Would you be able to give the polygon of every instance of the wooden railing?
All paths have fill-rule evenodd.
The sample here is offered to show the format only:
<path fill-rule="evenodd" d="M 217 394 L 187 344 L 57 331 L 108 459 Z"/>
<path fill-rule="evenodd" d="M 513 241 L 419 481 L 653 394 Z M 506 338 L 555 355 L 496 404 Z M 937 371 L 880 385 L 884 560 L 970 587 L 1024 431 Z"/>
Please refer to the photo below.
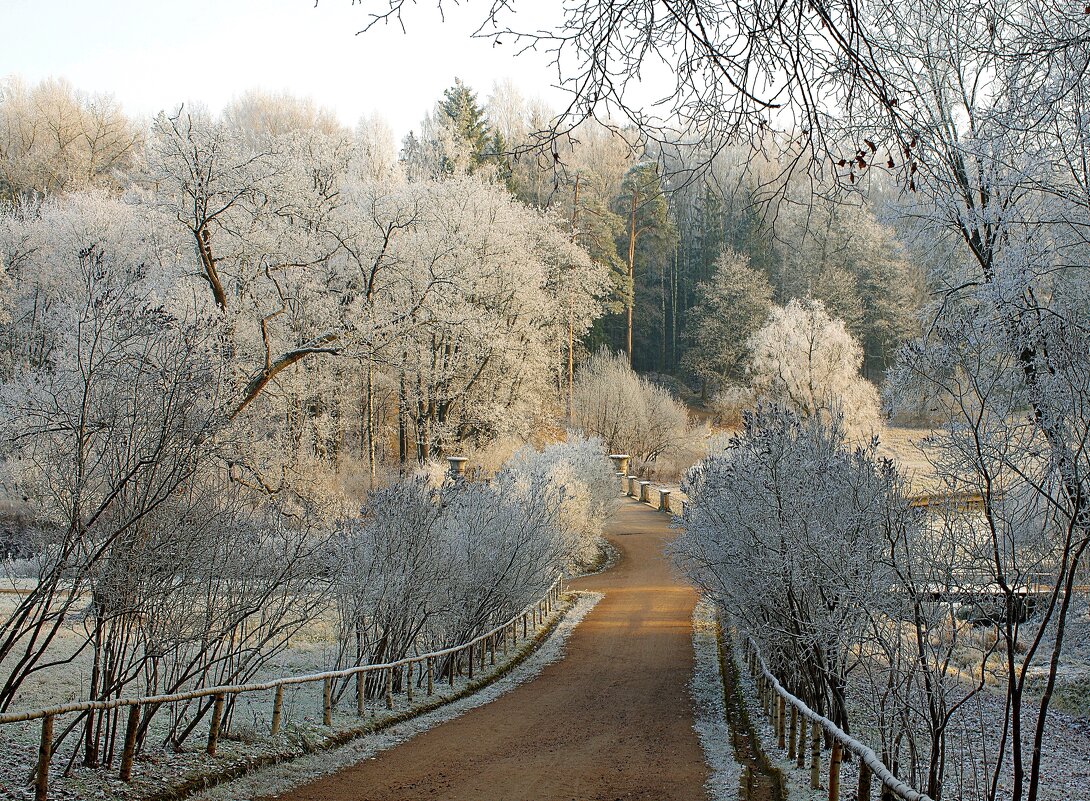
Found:
<path fill-rule="evenodd" d="M 542 597 L 502 624 L 460 645 L 387 663 L 363 665 L 318 673 L 285 677 L 269 681 L 236 685 L 220 685 L 171 694 L 95 701 L 81 701 L 30 711 L 0 713 L 0 725 L 41 719 L 41 735 L 35 779 L 35 801 L 48 801 L 49 767 L 52 756 L 53 722 L 58 715 L 128 707 L 128 716 L 120 766 L 120 779 L 130 782 L 143 709 L 150 706 L 152 716 L 161 705 L 201 698 L 213 697 L 213 704 L 206 753 L 215 757 L 227 697 L 247 693 L 275 690 L 270 725 L 270 736 L 277 735 L 281 726 L 285 687 L 319 682 L 323 683 L 323 724 L 331 728 L 334 708 L 333 681 L 356 677 L 357 715 L 365 714 L 365 690 L 367 673 L 378 673 L 385 682 L 385 705 L 389 710 L 394 708 L 394 676 L 403 671 L 405 680 L 401 684 L 409 702 L 413 699 L 414 668 L 429 697 L 434 690 L 436 663 L 448 656 L 447 679 L 450 686 L 454 686 L 456 665 L 467 655 L 468 680 L 473 680 L 475 658 L 484 671 L 486 655 L 495 666 L 497 647 L 507 648 L 508 637 L 517 646 L 520 626 L 524 640 L 544 624 L 563 592 L 564 580 L 560 574 Z"/>
<path fill-rule="evenodd" d="M 839 801 L 840 769 L 845 749 L 856 756 L 859 761 L 856 801 L 870 801 L 873 779 L 879 783 L 882 799 L 891 797 L 908 801 L 932 801 L 927 795 L 910 786 L 891 772 L 876 752 L 844 731 L 831 720 L 810 709 L 804 702 L 786 690 L 768 668 L 755 642 L 747 638 L 744 649 L 746 660 L 757 685 L 758 696 L 764 712 L 771 720 L 779 749 L 787 749 L 788 759 L 794 759 L 798 768 L 806 768 L 808 726 L 805 721 L 810 722 L 810 785 L 812 789 L 819 789 L 822 769 L 821 756 L 822 732 L 827 733 L 832 741 L 828 763 L 828 798 L 832 801 Z"/>

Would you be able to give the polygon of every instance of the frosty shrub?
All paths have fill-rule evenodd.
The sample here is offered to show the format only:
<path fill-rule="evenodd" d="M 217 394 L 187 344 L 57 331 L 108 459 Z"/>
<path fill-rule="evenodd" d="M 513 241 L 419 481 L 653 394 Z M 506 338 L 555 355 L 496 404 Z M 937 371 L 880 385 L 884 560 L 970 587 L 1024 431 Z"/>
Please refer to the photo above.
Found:
<path fill-rule="evenodd" d="M 599 553 L 600 529 L 612 501 L 614 483 L 601 441 L 575 437 L 537 452 L 528 447 L 516 453 L 491 482 L 437 480 L 437 467 L 398 481 L 375 492 L 358 517 L 341 526 L 330 558 L 339 623 L 339 665 L 401 658 L 411 652 L 449 647 L 490 629 L 539 597 L 562 569 L 593 562 Z"/>
<path fill-rule="evenodd" d="M 686 408 L 666 390 L 646 380 L 632 370 L 624 356 L 603 350 L 592 355 L 577 373 L 573 394 L 572 423 L 587 435 L 600 438 L 610 453 L 627 453 L 635 460 L 637 467 L 642 468 L 678 450 L 692 437 Z"/>
<path fill-rule="evenodd" d="M 830 424 L 816 417 L 802 418 L 785 407 L 764 405 L 746 414 L 743 431 L 731 438 L 726 449 L 693 467 L 681 486 L 689 499 L 683 532 L 671 548 L 688 575 L 729 613 L 743 632 L 757 640 L 771 667 L 788 681 L 788 687 L 840 722 L 846 722 L 845 678 L 852 647 L 859 642 L 876 587 L 881 586 L 882 518 L 889 480 L 879 467 L 872 448 L 852 453 L 844 444 L 844 436 L 835 417 Z"/>
<path fill-rule="evenodd" d="M 711 407 L 716 417 L 716 422 L 720 425 L 728 427 L 740 427 L 743 420 L 743 413 L 755 405 L 755 394 L 752 388 L 734 385 L 728 385 L 719 390 L 712 399 Z"/>
<path fill-rule="evenodd" d="M 902 778 L 939 799 L 946 780 L 959 792 L 980 779 L 982 762 L 970 743 L 994 735 L 976 697 L 986 682 L 965 681 L 965 675 L 985 675 L 997 640 L 991 630 L 981 637 L 959 615 L 960 603 L 941 602 L 942 587 L 954 598 L 971 597 L 980 581 L 972 563 L 980 542 L 970 518 L 952 507 L 929 513 L 913 508 L 905 483 L 892 464 L 876 455 L 876 441 L 853 450 L 846 445 L 839 419 L 802 418 L 785 407 L 763 404 L 744 416 L 744 430 L 712 448 L 713 454 L 692 469 L 682 487 L 689 497 L 683 532 L 672 546 L 674 557 L 690 578 L 716 600 L 741 633 L 756 640 L 770 667 L 790 691 L 849 731 L 879 745 L 887 764 L 900 765 Z"/>
<path fill-rule="evenodd" d="M 794 299 L 784 307 L 775 307 L 764 326 L 751 339 L 752 362 L 750 368 L 752 384 L 758 396 L 788 406 L 804 417 L 816 417 L 828 422 L 834 414 L 841 413 L 847 433 L 854 437 L 867 437 L 880 427 L 878 392 L 875 387 L 860 375 L 864 354 L 859 342 L 849 333 L 842 320 L 831 318 L 822 301 Z"/>
<path fill-rule="evenodd" d="M 593 564 L 600 558 L 602 527 L 616 501 L 616 482 L 603 443 L 597 438 L 586 439 L 573 432 L 565 442 L 549 445 L 539 452 L 528 446 L 514 453 L 499 478 L 509 482 L 515 492 L 526 492 L 538 480 L 544 480 L 562 491 L 560 511 L 560 527 L 566 539 L 565 550 L 573 567 L 585 567 Z"/>

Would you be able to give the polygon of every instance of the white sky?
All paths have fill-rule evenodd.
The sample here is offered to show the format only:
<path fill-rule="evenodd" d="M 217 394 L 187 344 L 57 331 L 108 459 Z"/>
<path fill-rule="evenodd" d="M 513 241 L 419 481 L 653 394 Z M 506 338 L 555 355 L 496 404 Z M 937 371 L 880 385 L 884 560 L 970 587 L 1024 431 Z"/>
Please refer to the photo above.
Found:
<path fill-rule="evenodd" d="M 532 53 L 516 58 L 510 49 L 470 37 L 486 7 L 480 3 L 458 6 L 445 2 L 446 22 L 441 22 L 434 0 L 420 0 L 406 11 L 406 35 L 395 24 L 356 36 L 368 21 L 367 10 L 384 7 L 386 0 L 369 0 L 353 7 L 349 0 L 295 0 L 0 0 L 0 76 L 16 75 L 31 83 L 50 76 L 67 78 L 80 90 L 112 93 L 131 115 L 151 115 L 186 101 L 201 101 L 215 111 L 250 87 L 314 97 L 319 104 L 333 109 L 344 124 L 354 125 L 361 115 L 377 112 L 389 122 L 398 140 L 415 127 L 457 75 L 474 89 L 483 103 L 496 83 L 509 79 L 525 97 L 540 97 L 559 110 L 565 97 L 550 86 L 551 78 L 545 57 Z"/>

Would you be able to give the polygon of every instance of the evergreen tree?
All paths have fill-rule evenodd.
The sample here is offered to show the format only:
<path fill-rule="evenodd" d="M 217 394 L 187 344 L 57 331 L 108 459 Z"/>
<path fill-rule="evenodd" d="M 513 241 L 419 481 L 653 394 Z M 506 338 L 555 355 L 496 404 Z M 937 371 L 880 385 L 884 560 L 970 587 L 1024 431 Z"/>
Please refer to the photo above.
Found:
<path fill-rule="evenodd" d="M 645 341 L 655 342 L 655 333 L 661 345 L 659 354 L 653 354 L 654 344 L 644 344 L 640 366 L 655 365 L 663 369 L 665 301 L 665 263 L 672 256 L 677 238 L 677 229 L 671 221 L 658 165 L 650 162 L 643 162 L 631 168 L 623 179 L 619 194 L 613 201 L 612 208 L 624 221 L 624 233 L 617 243 L 627 266 L 628 291 L 626 302 L 625 352 L 632 364 L 636 364 L 634 349 L 634 318 L 637 305 L 642 308 L 640 333 Z"/>
<path fill-rule="evenodd" d="M 681 361 L 682 366 L 700 380 L 702 396 L 706 398 L 707 390 L 718 386 L 731 378 L 739 377 L 749 357 L 749 339 L 764 323 L 772 306 L 772 289 L 764 275 L 750 267 L 745 256 L 735 251 L 725 250 L 716 261 L 714 274 L 709 280 L 698 285 L 699 302 L 686 313 L 687 324 L 684 337 L 685 348 Z"/>

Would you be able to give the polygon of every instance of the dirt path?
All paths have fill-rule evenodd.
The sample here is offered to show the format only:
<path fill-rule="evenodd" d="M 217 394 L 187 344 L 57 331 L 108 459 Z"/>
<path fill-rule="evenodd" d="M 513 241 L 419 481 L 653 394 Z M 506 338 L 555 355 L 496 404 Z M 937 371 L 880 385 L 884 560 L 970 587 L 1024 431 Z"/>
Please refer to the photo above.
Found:
<path fill-rule="evenodd" d="M 418 799 L 450 799 L 454 801 L 624 801 L 694 801 L 705 798 L 704 783 L 707 771 L 695 731 L 687 684 L 692 672 L 691 616 L 697 594 L 674 576 L 661 548 L 672 536 L 664 515 L 625 499 L 607 530 L 608 539 L 622 552 L 621 562 L 608 572 L 573 582 L 573 588 L 600 591 L 606 595 L 570 636 L 564 660 L 545 669 L 538 678 L 504 696 L 365 762 L 280 796 L 291 801 L 414 801 Z"/>

